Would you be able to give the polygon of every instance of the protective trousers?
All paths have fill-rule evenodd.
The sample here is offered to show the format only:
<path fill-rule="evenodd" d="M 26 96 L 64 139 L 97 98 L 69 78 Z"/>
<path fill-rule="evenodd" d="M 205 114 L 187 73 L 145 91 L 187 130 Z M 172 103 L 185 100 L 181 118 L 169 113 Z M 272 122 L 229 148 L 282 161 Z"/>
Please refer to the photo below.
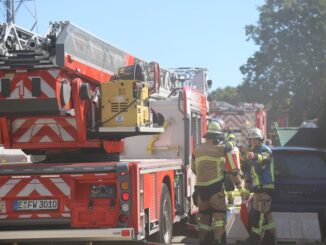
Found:
<path fill-rule="evenodd" d="M 227 173 L 226 172 L 224 181 L 225 189 L 227 193 L 228 204 L 234 204 L 234 195 L 233 191 L 235 190 L 235 185 L 240 193 L 240 189 L 242 189 L 242 181 L 238 173 Z"/>
<path fill-rule="evenodd" d="M 247 244 L 254 245 L 262 244 L 265 245 L 275 245 L 275 225 L 272 218 L 271 212 L 270 212 L 272 200 L 271 196 L 266 193 L 254 193 L 253 198 L 253 208 L 249 215 L 249 224 L 251 229 L 250 232 L 250 236 L 247 241 Z"/>
<path fill-rule="evenodd" d="M 199 194 L 198 200 L 198 204 L 199 212 L 197 218 L 197 223 L 199 230 L 199 244 L 226 244 L 225 224 L 226 222 L 226 211 L 227 209 L 225 200 L 224 187 L 223 190 L 214 194 L 207 200 L 201 200 L 200 196 Z"/>
<path fill-rule="evenodd" d="M 225 176 L 224 182 L 225 190 L 227 194 L 227 196 L 228 204 L 232 204 L 234 203 L 234 199 L 233 192 L 235 189 L 234 183 L 232 181 L 233 176 L 230 174 L 226 173 Z"/>

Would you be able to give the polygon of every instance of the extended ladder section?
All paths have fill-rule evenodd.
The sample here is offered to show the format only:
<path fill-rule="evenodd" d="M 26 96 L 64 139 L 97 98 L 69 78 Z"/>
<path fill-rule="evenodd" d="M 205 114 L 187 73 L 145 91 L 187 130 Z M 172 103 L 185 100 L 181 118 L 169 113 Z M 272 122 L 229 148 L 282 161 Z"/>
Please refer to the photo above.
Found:
<path fill-rule="evenodd" d="M 117 72 L 119 68 L 135 62 L 135 58 L 105 42 L 91 34 L 75 26 L 68 22 L 51 22 L 47 33 L 43 36 L 37 35 L 12 24 L 4 24 L 0 25 L 0 58 L 1 70 L 11 70 L 25 68 L 46 68 L 59 67 L 68 69 L 79 72 L 95 82 L 104 82 L 108 80 L 110 76 Z M 99 72 L 97 74 L 91 73 L 89 69 Z"/>
<path fill-rule="evenodd" d="M 145 80 L 151 80 L 151 67 L 149 63 L 135 57 L 113 46 L 84 30 L 67 21 L 65 22 L 51 22 L 45 35 L 41 36 L 17 26 L 13 24 L 0 24 L 0 70 L 38 69 L 43 68 L 63 68 L 78 73 L 78 76 L 84 76 L 96 83 L 107 82 L 113 74 L 116 74 L 121 67 L 137 63 L 142 65 L 145 75 Z M 172 75 L 168 70 L 161 69 L 160 80 L 160 85 L 162 89 L 171 90 L 174 81 Z"/>
<path fill-rule="evenodd" d="M 84 76 L 94 82 L 107 82 L 113 74 L 116 74 L 121 67 L 137 63 L 142 66 L 145 76 L 145 81 L 151 81 L 152 68 L 150 64 L 127 53 L 109 44 L 86 31 L 74 25 L 67 21 L 63 22 L 51 22 L 45 35 L 41 36 L 37 34 L 24 29 L 13 24 L 4 23 L 0 25 L 0 70 L 12 70 L 50 68 L 63 68 L 78 73 L 78 76 Z M 152 96 L 167 97 L 172 90 L 178 87 L 178 83 L 188 86 L 197 88 L 207 94 L 207 89 L 211 84 L 211 80 L 207 80 L 207 69 L 195 67 L 182 67 L 166 70 L 160 68 L 160 81 L 156 90 Z"/>
<path fill-rule="evenodd" d="M 33 153 L 52 151 L 58 152 L 72 149 L 76 150 L 88 148 L 96 149 L 100 148 L 112 153 L 119 153 L 124 149 L 121 139 L 132 136 L 154 134 L 161 133 L 165 118 L 151 107 L 150 99 L 161 100 L 170 97 L 178 96 L 180 88 L 191 86 L 205 93 L 208 84 L 206 70 L 201 68 L 180 68 L 169 71 L 162 69 L 155 62 L 147 63 L 109 44 L 68 22 L 53 22 L 43 37 L 12 24 L 0 24 L 0 94 L 0 124 L 1 132 L 0 143 L 4 144 L 5 148 L 16 148 Z"/>
<path fill-rule="evenodd" d="M 207 97 L 209 88 L 211 88 L 212 84 L 212 80 L 208 80 L 208 71 L 206 68 L 192 67 L 181 67 L 177 68 L 171 68 L 170 71 L 174 73 L 178 82 L 180 86 L 185 87 L 183 86 L 191 87 L 200 91 L 205 95 L 206 95 Z"/>

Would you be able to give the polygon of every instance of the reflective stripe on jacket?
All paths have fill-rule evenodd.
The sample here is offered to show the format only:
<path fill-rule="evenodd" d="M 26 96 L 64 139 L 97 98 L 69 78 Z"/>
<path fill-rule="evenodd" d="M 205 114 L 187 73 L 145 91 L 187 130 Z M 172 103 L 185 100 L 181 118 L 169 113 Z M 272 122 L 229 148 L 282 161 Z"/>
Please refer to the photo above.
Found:
<path fill-rule="evenodd" d="M 192 169 L 196 175 L 196 186 L 208 186 L 212 184 L 216 183 L 224 179 L 225 159 L 224 155 L 225 147 L 222 145 L 218 145 L 202 144 L 195 149 L 194 156 L 194 160 L 192 163 Z"/>
<path fill-rule="evenodd" d="M 263 145 L 255 147 L 252 151 L 257 154 L 257 159 L 250 161 L 252 162 L 251 173 L 252 183 L 252 187 L 254 191 L 258 189 L 266 188 L 269 189 L 274 189 L 275 176 L 274 175 L 274 166 L 272 154 L 270 148 L 263 144 Z"/>
<path fill-rule="evenodd" d="M 232 150 L 226 153 L 226 171 L 229 172 L 238 172 L 240 169 L 240 153 L 238 148 L 236 147 L 235 146 Z"/>

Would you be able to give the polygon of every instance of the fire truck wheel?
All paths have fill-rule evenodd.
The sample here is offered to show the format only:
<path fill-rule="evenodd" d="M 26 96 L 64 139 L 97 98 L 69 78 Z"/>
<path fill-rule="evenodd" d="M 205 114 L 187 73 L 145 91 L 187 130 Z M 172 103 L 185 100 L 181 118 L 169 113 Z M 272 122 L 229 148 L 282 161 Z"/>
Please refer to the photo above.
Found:
<path fill-rule="evenodd" d="M 160 205 L 160 220 L 159 224 L 158 241 L 161 244 L 171 244 L 172 236 L 172 229 L 173 225 L 172 216 L 172 207 L 170 193 L 166 185 L 167 184 L 162 184 L 161 200 Z"/>

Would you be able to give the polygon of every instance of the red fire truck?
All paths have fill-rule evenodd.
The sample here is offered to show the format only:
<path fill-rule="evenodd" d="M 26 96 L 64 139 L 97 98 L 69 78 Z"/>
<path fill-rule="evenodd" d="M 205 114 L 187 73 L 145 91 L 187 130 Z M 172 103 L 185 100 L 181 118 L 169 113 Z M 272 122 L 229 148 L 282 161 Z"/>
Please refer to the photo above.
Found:
<path fill-rule="evenodd" d="M 212 118 L 221 119 L 225 122 L 227 128 L 230 128 L 235 135 L 237 140 L 240 145 L 245 146 L 247 141 L 246 138 L 248 134 L 249 128 L 256 127 L 261 129 L 266 140 L 267 136 L 267 112 L 263 104 L 253 103 L 240 103 L 236 106 L 230 104 L 226 102 L 220 101 L 212 101 L 210 104 L 210 111 L 209 113 Z"/>
<path fill-rule="evenodd" d="M 68 22 L 53 22 L 45 36 L 37 35 L 17 26 L 4 24 L 0 26 L 0 113 L 1 143 L 7 149 L 21 149 L 32 157 L 33 163 L 15 164 L 1 164 L 0 172 L 0 242 L 77 240 L 86 241 L 109 240 L 142 240 L 154 235 L 159 242 L 169 244 L 172 237 L 172 224 L 190 216 L 196 212 L 191 200 L 194 183 L 194 177 L 189 165 L 193 148 L 201 142 L 206 129 L 207 102 L 204 91 L 192 87 L 191 79 L 195 77 L 198 86 L 198 74 L 205 74 L 206 70 L 198 68 L 179 70 L 177 74 L 160 68 L 157 63 L 147 63 L 112 46 Z M 205 76 L 202 88 L 206 88 L 207 80 Z M 187 73 L 186 80 L 181 76 L 182 71 Z"/>

